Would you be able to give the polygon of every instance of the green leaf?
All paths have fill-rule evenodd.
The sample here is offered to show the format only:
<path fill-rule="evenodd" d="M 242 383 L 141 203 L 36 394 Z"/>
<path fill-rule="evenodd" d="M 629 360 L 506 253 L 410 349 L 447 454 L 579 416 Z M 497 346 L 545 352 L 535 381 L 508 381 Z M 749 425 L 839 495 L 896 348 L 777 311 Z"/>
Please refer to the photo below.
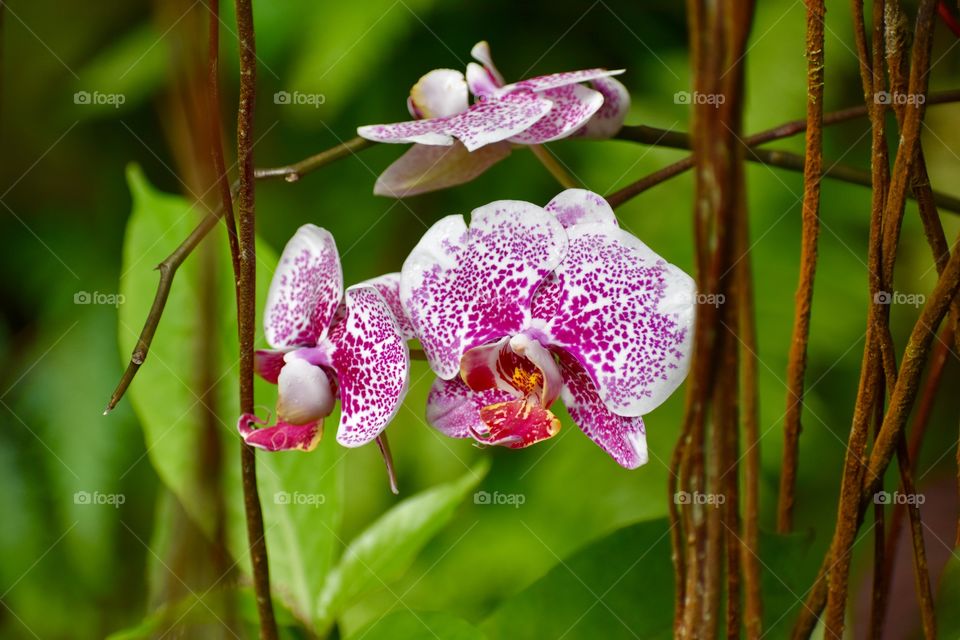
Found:
<path fill-rule="evenodd" d="M 387 584 L 401 575 L 409 566 L 422 547 L 451 519 L 456 508 L 484 477 L 489 467 L 485 461 L 456 481 L 434 487 L 404 500 L 382 516 L 350 543 L 337 566 L 331 574 L 319 599 L 318 625 L 322 634 L 344 609 L 367 591 Z"/>
<path fill-rule="evenodd" d="M 673 569 L 670 557 L 669 525 L 667 519 L 655 519 L 624 527 L 576 552 L 570 557 L 561 561 L 545 575 L 498 608 L 480 627 L 492 639 L 520 640 L 562 636 L 567 639 L 620 638 L 668 639 L 673 637 Z M 803 593 L 818 565 L 803 556 L 809 545 L 808 537 L 763 535 L 761 541 L 761 553 L 764 558 L 765 571 L 761 581 L 765 600 L 764 621 L 769 625 L 784 617 L 774 630 L 764 626 L 765 638 L 787 637 L 789 630 L 789 617 L 784 613 L 801 605 L 791 593 Z"/>
<path fill-rule="evenodd" d="M 936 614 L 938 630 L 938 637 L 945 638 L 960 638 L 960 598 L 960 558 L 959 549 L 954 550 L 941 575 L 936 600 Z"/>
<path fill-rule="evenodd" d="M 439 612 L 415 612 L 411 610 L 400 610 L 385 616 L 350 636 L 347 640 L 420 640 L 424 638 L 433 638 L 441 640 L 483 640 L 487 637 L 478 629 L 471 624 L 451 614 Z"/>
<path fill-rule="evenodd" d="M 201 481 L 201 438 L 204 432 L 204 403 L 215 408 L 223 458 L 222 490 L 226 511 L 228 545 L 243 570 L 250 572 L 238 454 L 239 440 L 234 427 L 239 414 L 237 352 L 234 294 L 225 231 L 218 227 L 196 251 L 213 250 L 218 271 L 217 284 L 217 390 L 201 400 L 198 360 L 201 332 L 201 255 L 190 256 L 178 271 L 151 349 L 127 395 L 142 425 L 149 458 L 161 481 L 175 494 L 190 516 L 208 536 L 213 534 L 216 493 Z M 333 559 L 343 506 L 340 455 L 333 438 L 327 438 L 314 452 L 257 453 L 258 483 L 264 516 L 272 582 L 278 596 L 303 619 L 308 619 Z M 134 205 L 126 233 L 120 290 L 126 301 L 119 308 L 120 351 L 125 359 L 130 354 L 153 299 L 158 277 L 152 267 L 162 261 L 187 235 L 198 221 L 201 211 L 180 197 L 155 191 L 137 166 L 129 167 L 128 177 Z M 257 244 L 257 296 L 260 309 L 278 258 L 267 246 Z M 258 380 L 256 403 L 270 407 L 275 401 L 276 388 Z M 277 500 L 280 493 L 306 494 L 310 500 Z"/>

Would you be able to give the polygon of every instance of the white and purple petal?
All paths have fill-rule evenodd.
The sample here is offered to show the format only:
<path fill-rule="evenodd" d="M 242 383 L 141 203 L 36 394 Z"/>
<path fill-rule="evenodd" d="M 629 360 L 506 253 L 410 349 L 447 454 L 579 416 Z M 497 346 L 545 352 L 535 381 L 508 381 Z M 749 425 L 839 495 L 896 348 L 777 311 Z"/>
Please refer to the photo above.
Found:
<path fill-rule="evenodd" d="M 328 338 L 331 365 L 338 377 L 341 414 L 337 440 L 342 446 L 353 447 L 360 446 L 378 437 L 398 410 L 406 393 L 409 374 L 409 353 L 406 342 L 387 303 L 374 286 L 358 285 L 346 290 L 347 315 L 344 320 L 333 327 Z"/>
<path fill-rule="evenodd" d="M 494 92 L 493 96 L 498 98 L 519 90 L 524 90 L 540 92 L 567 85 L 580 83 L 600 78 L 622 74 L 626 70 L 609 70 L 596 68 L 583 70 L 564 72 L 530 78 L 514 83 L 502 86 Z"/>
<path fill-rule="evenodd" d="M 277 414 L 279 421 L 296 425 L 303 425 L 317 421 L 329 415 L 332 411 L 335 399 L 334 390 L 328 377 L 321 367 L 297 357 L 290 357 L 281 370 L 278 377 Z"/>
<path fill-rule="evenodd" d="M 617 227 L 602 223 L 577 224 L 566 231 L 569 241 L 566 257 L 554 273 L 553 291 L 548 295 L 551 305 L 537 303 L 537 312 L 552 311 L 550 315 L 539 315 L 546 322 L 543 330 L 552 345 L 561 347 L 577 358 L 593 380 L 604 403 L 614 413 L 625 416 L 641 416 L 656 408 L 680 385 L 688 370 L 694 318 L 695 284 L 687 274 L 664 260 L 633 235 Z"/>
<path fill-rule="evenodd" d="M 648 457 L 644 423 L 641 417 L 628 417 L 617 415 L 608 409 L 598 395 L 592 379 L 576 359 L 563 352 L 559 352 L 558 357 L 565 381 L 562 398 L 568 412 L 573 420 L 585 434 L 612 457 L 622 466 L 628 469 L 633 469 L 647 463 Z"/>
<path fill-rule="evenodd" d="M 573 135 L 593 139 L 606 139 L 615 136 L 620 130 L 629 112 L 631 101 L 629 92 L 624 85 L 614 78 L 610 77 L 594 78 L 590 83 L 594 89 L 603 95 L 603 105 L 588 121 L 585 125 Z"/>
<path fill-rule="evenodd" d="M 556 196 L 545 206 L 546 210 L 554 214 L 564 227 L 568 228 L 576 224 L 589 223 L 602 223 L 619 226 L 613 209 L 603 197 L 589 190 L 573 188 L 565 190 Z"/>
<path fill-rule="evenodd" d="M 489 45 L 486 41 L 480 41 L 471 49 L 471 56 L 482 64 L 469 63 L 467 69 L 467 81 L 471 91 L 476 97 L 484 97 L 489 95 L 504 84 L 504 79 L 493 62 L 492 56 Z"/>
<path fill-rule="evenodd" d="M 264 330 L 268 344 L 276 349 L 314 343 L 323 337 L 343 294 L 342 272 L 335 242 L 331 234 L 326 230 L 311 224 L 301 226 L 287 244 L 281 256 L 267 295 L 264 317 Z"/>
<path fill-rule="evenodd" d="M 458 138 L 470 152 L 483 146 L 508 139 L 526 129 L 542 118 L 554 106 L 551 101 L 529 91 L 516 91 L 497 99 L 485 100 L 471 105 L 467 111 L 446 117 L 389 124 L 363 126 L 358 128 L 358 134 L 366 139 L 386 143 L 416 143 L 432 145 L 450 145 Z"/>
<path fill-rule="evenodd" d="M 549 89 L 538 94 L 554 103 L 549 112 L 534 124 L 511 138 L 509 141 L 520 144 L 540 144 L 564 138 L 574 133 L 585 124 L 603 105 L 603 95 L 580 84 L 569 84 L 564 86 Z"/>
<path fill-rule="evenodd" d="M 450 216 L 439 221 L 427 232 L 405 261 L 401 274 L 401 300 L 434 371 L 445 380 L 458 375 L 461 356 L 470 349 L 519 332 L 529 320 L 531 299 L 541 280 L 561 262 L 566 250 L 566 234 L 557 219 L 540 207 L 525 201 L 496 201 L 473 211 L 469 230 L 462 216 Z"/>
<path fill-rule="evenodd" d="M 467 82 L 462 72 L 450 69 L 436 69 L 426 74 L 412 87 L 409 99 L 408 106 L 412 116 L 419 119 L 447 117 L 465 111 L 469 106 Z"/>
<path fill-rule="evenodd" d="M 392 272 L 361 282 L 357 286 L 367 285 L 376 288 L 393 314 L 401 334 L 405 340 L 415 339 L 416 335 L 411 324 L 404 311 L 400 298 L 400 272 Z"/>
<path fill-rule="evenodd" d="M 506 141 L 488 144 L 470 153 L 462 143 L 457 141 L 449 146 L 415 144 L 386 169 L 378 178 L 374 187 L 374 195 L 402 198 L 456 186 L 471 181 L 511 153 L 511 144 Z"/>
<path fill-rule="evenodd" d="M 273 384 L 277 384 L 278 378 L 281 370 L 285 364 L 284 357 L 288 350 L 259 349 L 255 351 L 254 370 L 263 379 Z"/>

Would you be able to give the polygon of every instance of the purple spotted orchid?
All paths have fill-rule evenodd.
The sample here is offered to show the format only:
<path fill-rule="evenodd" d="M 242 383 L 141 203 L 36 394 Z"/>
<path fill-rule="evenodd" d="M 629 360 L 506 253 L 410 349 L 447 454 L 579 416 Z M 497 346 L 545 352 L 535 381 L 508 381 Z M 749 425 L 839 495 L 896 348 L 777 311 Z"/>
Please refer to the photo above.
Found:
<path fill-rule="evenodd" d="M 615 135 L 622 125 L 630 106 L 630 97 L 625 87 L 611 76 L 619 74 L 624 70 L 590 69 L 536 77 L 507 85 L 492 61 L 489 45 L 484 41 L 474 46 L 470 54 L 479 62 L 470 62 L 465 73 L 450 69 L 436 69 L 423 76 L 412 88 L 407 104 L 414 121 L 359 127 L 358 134 L 368 139 L 388 143 L 415 143 L 413 147 L 382 174 L 375 185 L 375 194 L 402 197 L 452 186 L 471 180 L 508 155 L 512 144 L 535 145 L 572 136 L 606 138 Z M 469 104 L 470 93 L 476 100 Z"/>
<path fill-rule="evenodd" d="M 342 411 L 336 440 L 345 447 L 356 447 L 376 439 L 384 451 L 380 435 L 398 409 L 407 389 L 410 362 L 407 341 L 413 334 L 399 304 L 399 274 L 390 274 L 344 289 L 341 267 L 334 239 L 328 231 L 310 224 L 302 226 L 285 246 L 267 296 L 264 323 L 265 336 L 272 349 L 256 352 L 256 370 L 265 380 L 278 385 L 277 422 L 272 426 L 254 429 L 253 424 L 266 424 L 254 414 L 241 415 L 237 428 L 246 443 L 269 451 L 312 450 L 322 437 L 323 419 L 331 413 L 338 396 Z"/>
<path fill-rule="evenodd" d="M 607 201 L 586 190 L 568 189 L 543 208 L 523 201 L 498 201 L 473 210 L 469 227 L 461 215 L 441 219 L 427 232 L 402 266 L 400 294 L 402 305 L 421 342 L 432 370 L 438 375 L 428 399 L 427 420 L 446 435 L 520 449 L 555 435 L 561 426 L 549 407 L 559 397 L 583 432 L 625 468 L 635 468 L 648 461 L 643 416 L 661 404 L 683 380 L 687 372 L 692 339 L 695 287 L 692 279 L 620 227 Z"/>

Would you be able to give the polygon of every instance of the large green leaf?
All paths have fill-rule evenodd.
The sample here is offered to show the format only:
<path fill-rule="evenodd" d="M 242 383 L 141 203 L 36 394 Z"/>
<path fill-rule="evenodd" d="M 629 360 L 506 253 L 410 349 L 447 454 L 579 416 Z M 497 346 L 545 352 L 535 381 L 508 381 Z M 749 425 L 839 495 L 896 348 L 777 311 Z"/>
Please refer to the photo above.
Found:
<path fill-rule="evenodd" d="M 401 575 L 422 548 L 451 518 L 456 508 L 484 477 L 489 467 L 486 461 L 456 481 L 431 488 L 403 501 L 383 515 L 349 544 L 336 568 L 332 571 L 319 600 L 318 617 L 319 630 L 325 631 L 343 610 L 357 598 L 371 589 L 384 586 Z"/>
<path fill-rule="evenodd" d="M 487 637 L 478 629 L 469 623 L 449 613 L 437 612 L 415 612 L 411 610 L 400 610 L 387 615 L 349 636 L 349 640 L 420 640 L 424 638 L 434 638 L 440 640 L 483 640 Z"/>
<path fill-rule="evenodd" d="M 215 492 L 201 482 L 199 445 L 205 424 L 197 363 L 200 350 L 201 262 L 195 254 L 179 270 L 148 357 L 127 394 L 141 422 L 150 460 L 158 475 L 204 532 L 212 534 Z M 340 455 L 331 437 L 312 453 L 258 454 L 258 483 L 263 507 L 272 581 L 277 592 L 300 617 L 307 618 L 333 559 L 342 508 Z M 131 351 L 155 292 L 157 276 L 153 268 L 190 232 L 201 212 L 181 197 L 155 191 L 135 165 L 127 171 L 134 204 L 126 233 L 120 293 L 126 298 L 119 310 L 120 348 L 125 358 Z M 239 412 L 237 397 L 237 355 L 234 296 L 223 229 L 216 229 L 205 242 L 213 244 L 219 271 L 217 294 L 217 390 L 205 398 L 205 403 L 215 408 L 223 453 L 222 493 L 225 500 L 228 544 L 243 570 L 249 570 L 235 423 Z M 260 309 L 276 262 L 275 253 L 259 243 L 257 291 Z M 273 405 L 276 389 L 258 381 L 257 400 L 260 405 Z M 308 494 L 309 501 L 277 499 L 282 492 Z"/>
<path fill-rule="evenodd" d="M 938 637 L 945 638 L 960 638 L 960 557 L 958 548 L 952 554 L 941 575 L 936 600 L 936 612 L 938 631 Z"/>
<path fill-rule="evenodd" d="M 515 640 L 563 637 L 568 639 L 619 638 L 669 639 L 673 637 L 673 571 L 670 555 L 669 525 L 667 519 L 655 519 L 627 526 L 587 546 L 559 563 L 544 576 L 501 606 L 480 626 L 490 638 Z M 765 599 L 764 620 L 767 626 L 781 620 L 774 628 L 764 627 L 766 638 L 786 637 L 789 630 L 786 613 L 801 604 L 793 594 L 803 593 L 817 565 L 802 558 L 810 540 L 804 537 L 763 535 L 761 543 L 765 572 L 762 581 Z"/>

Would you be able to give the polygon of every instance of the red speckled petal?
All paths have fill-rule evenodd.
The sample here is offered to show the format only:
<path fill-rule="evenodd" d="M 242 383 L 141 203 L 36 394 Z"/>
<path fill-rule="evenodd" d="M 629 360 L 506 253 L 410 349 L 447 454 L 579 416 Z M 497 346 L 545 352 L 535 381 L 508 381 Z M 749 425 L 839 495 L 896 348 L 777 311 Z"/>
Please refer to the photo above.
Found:
<path fill-rule="evenodd" d="M 314 449 L 320 441 L 322 436 L 322 422 L 318 421 L 303 425 L 296 425 L 280 422 L 275 426 L 253 429 L 252 424 L 266 424 L 253 414 L 243 414 L 238 421 L 238 430 L 246 444 L 272 452 L 293 450 L 310 451 Z"/>
<path fill-rule="evenodd" d="M 348 289 L 346 293 L 347 314 L 345 319 L 333 327 L 328 338 L 331 345 L 331 363 L 338 376 L 341 407 L 341 418 L 336 441 L 347 447 L 358 447 L 374 439 L 384 430 L 399 408 L 407 389 L 409 370 L 409 354 L 406 342 L 386 301 L 374 286 L 358 285 Z"/>
<path fill-rule="evenodd" d="M 274 274 L 267 297 L 264 318 L 264 329 L 268 344 L 276 349 L 314 343 L 323 337 L 343 294 L 342 272 L 335 242 L 331 233 L 310 223 L 301 227 L 286 245 Z"/>
<path fill-rule="evenodd" d="M 429 424 L 449 437 L 466 438 L 472 437 L 472 430 L 485 428 L 480 415 L 480 410 L 489 405 L 509 401 L 516 397 L 511 393 L 497 389 L 478 392 L 471 390 L 461 379 L 445 380 L 439 378 L 434 381 L 427 402 L 426 417 Z"/>
<path fill-rule="evenodd" d="M 461 216 L 450 216 L 439 221 L 427 232 L 404 263 L 401 275 L 401 300 L 434 371 L 443 379 L 451 379 L 459 373 L 461 356 L 470 349 L 519 332 L 530 319 L 529 303 L 540 281 L 561 262 L 566 249 L 566 234 L 556 218 L 539 207 L 522 201 L 498 201 L 474 210 L 469 229 Z"/>
<path fill-rule="evenodd" d="M 634 469 L 646 463 L 648 458 L 644 424 L 641 417 L 626 417 L 615 414 L 608 410 L 598 394 L 591 378 L 575 358 L 560 351 L 558 355 L 565 382 L 561 396 L 570 416 L 586 435 L 625 468 Z"/>
<path fill-rule="evenodd" d="M 483 425 L 471 430 L 472 434 L 477 441 L 488 445 L 503 446 L 516 449 L 528 447 L 556 435 L 560 429 L 560 421 L 549 410 L 542 408 L 535 398 L 517 399 L 486 406 L 479 411 Z"/>

